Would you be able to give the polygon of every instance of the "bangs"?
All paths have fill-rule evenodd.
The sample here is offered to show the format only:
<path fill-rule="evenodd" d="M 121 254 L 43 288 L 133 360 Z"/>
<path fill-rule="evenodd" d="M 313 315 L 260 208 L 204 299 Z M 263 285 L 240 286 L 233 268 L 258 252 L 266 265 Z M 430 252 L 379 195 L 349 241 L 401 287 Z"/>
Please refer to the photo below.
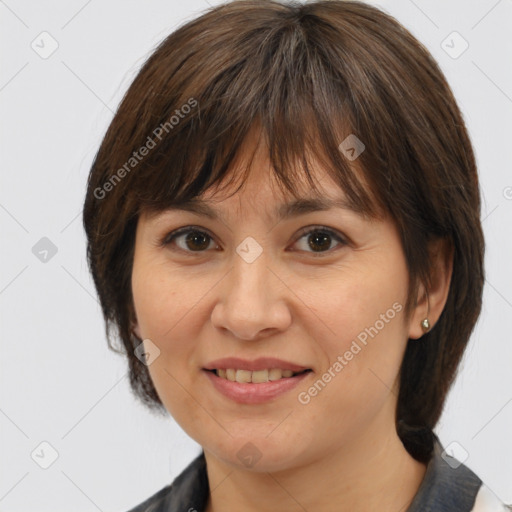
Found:
<path fill-rule="evenodd" d="M 325 171 L 345 194 L 350 207 L 356 212 L 369 217 L 377 217 L 383 208 L 372 188 L 371 176 L 366 175 L 364 150 L 356 159 L 349 158 L 339 145 L 349 137 L 357 137 L 357 112 L 345 77 L 341 74 L 335 75 L 326 55 L 315 47 L 315 40 L 308 42 L 302 30 L 287 25 L 284 18 L 283 27 L 253 33 L 250 46 L 244 43 L 243 33 L 236 41 L 216 41 L 217 51 L 205 43 L 193 44 L 192 58 L 172 63 L 177 71 L 167 70 L 172 79 L 164 85 L 153 84 L 151 94 L 146 94 L 143 116 L 146 122 L 135 127 L 132 147 L 155 144 L 148 154 L 129 175 L 123 195 L 136 193 L 135 203 L 138 211 L 158 212 L 200 195 L 212 186 L 218 189 L 238 183 L 237 192 L 248 177 L 252 159 L 240 163 L 241 150 L 252 132 L 264 138 L 272 170 L 281 189 L 297 197 L 301 194 L 297 186 L 306 178 L 308 186 L 320 194 L 311 175 Z M 224 51 L 230 56 L 223 58 L 222 44 L 230 46 Z M 155 80 L 150 72 L 140 73 Z M 135 90 L 144 85 L 135 83 Z M 172 36 L 179 39 L 179 32 Z"/>

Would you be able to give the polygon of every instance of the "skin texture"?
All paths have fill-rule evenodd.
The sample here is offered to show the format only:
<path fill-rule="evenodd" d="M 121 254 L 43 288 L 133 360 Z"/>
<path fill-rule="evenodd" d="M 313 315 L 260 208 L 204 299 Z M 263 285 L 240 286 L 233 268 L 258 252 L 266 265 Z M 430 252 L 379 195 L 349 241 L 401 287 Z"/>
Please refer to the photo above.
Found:
<path fill-rule="evenodd" d="M 405 510 L 421 483 L 426 468 L 409 455 L 396 435 L 395 420 L 399 369 L 407 343 L 421 342 L 421 322 L 428 310 L 431 326 L 438 320 L 447 298 L 452 264 L 442 246 L 431 248 L 436 263 L 427 305 L 424 288 L 420 286 L 416 308 L 409 319 L 396 310 L 405 305 L 408 288 L 408 273 L 397 230 L 390 219 L 370 221 L 354 212 L 338 208 L 314 212 L 279 221 L 271 216 L 276 206 L 293 198 L 280 192 L 273 181 L 265 146 L 249 137 L 241 156 L 242 160 L 257 147 L 249 180 L 238 193 L 227 199 L 213 191 L 203 196 L 220 214 L 222 221 L 179 210 L 141 216 L 137 228 L 132 279 L 133 296 L 137 322 L 133 329 L 141 339 L 150 339 L 161 353 L 148 368 L 157 392 L 169 412 L 185 431 L 204 448 L 211 493 L 207 511 L 236 510 L 252 511 L 299 510 L 334 511 Z M 296 388 L 268 402 L 255 405 L 235 403 L 215 390 L 202 368 L 214 359 L 233 356 L 251 360 L 263 356 L 277 357 L 314 370 Z M 348 350 L 361 332 L 384 316 L 389 320 L 361 349 L 306 405 L 298 401 L 299 392 L 305 392 Z M 167 246 L 158 245 L 172 230 L 192 225 L 210 234 L 201 253 L 186 243 L 186 234 Z M 300 234 L 300 228 L 326 226 L 348 241 L 340 244 L 334 237 L 323 252 L 307 245 L 313 234 Z M 248 264 L 235 250 L 247 236 L 254 238 L 264 251 L 254 262 Z M 343 197 L 343 191 L 320 169 L 314 171 L 323 196 Z M 260 459 L 249 468 L 236 455 L 249 442 L 255 446 Z M 304 196 L 312 195 L 304 179 Z M 396 314 L 385 316 L 394 305 Z"/>

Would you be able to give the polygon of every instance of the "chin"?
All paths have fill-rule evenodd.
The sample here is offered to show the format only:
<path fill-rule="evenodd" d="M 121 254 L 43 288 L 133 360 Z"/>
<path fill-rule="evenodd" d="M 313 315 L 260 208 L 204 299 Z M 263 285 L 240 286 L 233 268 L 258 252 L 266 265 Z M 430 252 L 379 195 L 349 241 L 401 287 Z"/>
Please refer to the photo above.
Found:
<path fill-rule="evenodd" d="M 305 454 L 301 447 L 308 446 L 302 439 L 295 440 L 289 436 L 285 437 L 272 434 L 268 436 L 268 429 L 264 434 L 244 435 L 228 437 L 219 442 L 210 442 L 202 445 L 205 451 L 209 453 L 226 464 L 239 470 L 243 469 L 256 472 L 273 472 L 285 470 L 298 465 L 303 461 Z"/>

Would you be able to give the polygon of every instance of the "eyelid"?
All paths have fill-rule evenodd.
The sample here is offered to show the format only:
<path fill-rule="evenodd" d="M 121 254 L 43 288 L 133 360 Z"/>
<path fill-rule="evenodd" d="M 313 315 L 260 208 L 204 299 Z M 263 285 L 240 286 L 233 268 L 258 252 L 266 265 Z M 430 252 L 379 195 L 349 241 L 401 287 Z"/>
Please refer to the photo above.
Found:
<path fill-rule="evenodd" d="M 305 235 L 316 231 L 326 233 L 334 239 L 339 242 L 339 245 L 344 246 L 349 245 L 349 239 L 333 228 L 321 225 L 310 225 L 300 229 L 295 239 L 294 244 L 298 241 Z M 326 251 L 315 252 L 313 251 L 306 251 L 306 253 L 315 256 L 313 257 L 322 256 L 327 256 L 331 254 L 338 249 L 334 248 Z M 298 250 L 293 252 L 299 252 Z"/>
<path fill-rule="evenodd" d="M 164 247 L 170 244 L 177 237 L 187 233 L 196 231 L 202 233 L 206 234 L 210 239 L 215 241 L 215 237 L 210 233 L 208 229 L 199 226 L 193 225 L 187 225 L 172 231 L 166 234 L 161 240 L 158 244 Z M 184 251 L 190 253 L 194 254 L 194 251 Z M 204 251 L 198 251 L 196 253 L 206 252 Z"/>
<path fill-rule="evenodd" d="M 293 244 L 297 243 L 304 235 L 317 231 L 326 233 L 334 239 L 342 246 L 350 244 L 350 240 L 335 229 L 326 226 L 314 224 L 301 228 L 295 237 Z M 194 225 L 187 225 L 167 233 L 159 242 L 160 246 L 165 247 L 169 245 L 178 237 L 187 233 L 196 231 L 207 235 L 211 240 L 215 242 L 215 237 L 210 233 L 208 229 Z M 305 251 L 305 252 L 314 256 L 324 256 L 332 254 L 337 249 L 328 249 L 330 250 L 317 252 L 311 251 Z M 186 251 L 178 247 L 176 250 L 193 255 L 199 255 L 207 252 L 206 250 L 202 251 Z M 301 252 L 300 250 L 292 252 Z"/>

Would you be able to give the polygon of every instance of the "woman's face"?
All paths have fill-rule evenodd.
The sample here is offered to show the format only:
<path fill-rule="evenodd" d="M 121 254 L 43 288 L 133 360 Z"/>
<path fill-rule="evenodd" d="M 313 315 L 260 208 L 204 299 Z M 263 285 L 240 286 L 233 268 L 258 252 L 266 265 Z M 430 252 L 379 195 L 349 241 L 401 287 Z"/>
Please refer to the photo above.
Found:
<path fill-rule="evenodd" d="M 208 452 L 227 463 L 266 471 L 290 468 L 362 445 L 375 444 L 395 432 L 395 412 L 399 371 L 408 337 L 419 337 L 418 322 L 413 314 L 411 328 L 403 313 L 408 289 L 408 273 L 398 233 L 391 221 L 371 221 L 344 207 L 336 206 L 325 210 L 289 209 L 289 216 L 277 217 L 284 203 L 294 201 L 274 188 L 267 156 L 261 146 L 255 156 L 249 182 L 235 195 L 226 199 L 210 194 L 200 198 L 215 212 L 217 219 L 187 210 L 171 210 L 139 219 L 136 236 L 132 286 L 137 323 L 135 331 L 144 342 L 151 378 L 165 407 L 186 432 Z M 343 200 L 343 191 L 324 174 L 316 170 L 321 199 Z M 314 197 L 304 181 L 303 198 Z M 172 238 L 172 233 L 181 228 L 191 229 Z M 293 377 L 289 373 L 308 370 Z"/>

